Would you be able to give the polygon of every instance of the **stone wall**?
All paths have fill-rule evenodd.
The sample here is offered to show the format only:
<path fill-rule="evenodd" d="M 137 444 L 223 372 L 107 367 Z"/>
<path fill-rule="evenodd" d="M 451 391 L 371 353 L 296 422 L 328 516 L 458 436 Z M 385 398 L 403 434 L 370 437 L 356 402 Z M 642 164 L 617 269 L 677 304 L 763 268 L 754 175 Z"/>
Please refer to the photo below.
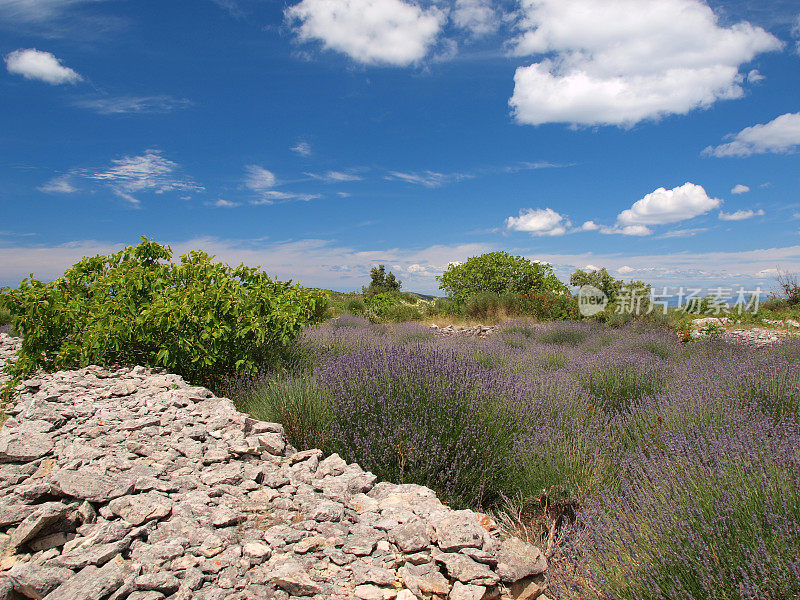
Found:
<path fill-rule="evenodd" d="M 232 600 L 303 597 L 373 600 L 543 598 L 546 561 L 540 550 L 515 538 L 501 540 L 492 518 L 470 511 L 454 511 L 441 504 L 431 490 L 420 486 L 377 483 L 374 475 L 333 455 L 324 458 L 319 450 L 297 452 L 287 445 L 281 425 L 253 420 L 237 411 L 231 401 L 184 382 L 180 377 L 139 367 L 110 370 L 91 368 L 40 375 L 21 384 L 0 434 L 0 599 L 41 598 L 48 600 L 156 600 L 161 599 Z M 14 357 L 19 341 L 0 332 L 0 365 Z"/>

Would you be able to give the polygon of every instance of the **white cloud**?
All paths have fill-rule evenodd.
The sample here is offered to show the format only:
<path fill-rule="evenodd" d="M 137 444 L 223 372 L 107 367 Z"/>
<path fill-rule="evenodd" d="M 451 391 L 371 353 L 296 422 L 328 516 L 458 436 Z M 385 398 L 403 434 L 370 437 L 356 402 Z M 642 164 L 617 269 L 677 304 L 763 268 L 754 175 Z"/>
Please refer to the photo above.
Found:
<path fill-rule="evenodd" d="M 456 0 L 454 9 L 452 15 L 452 19 L 456 26 L 462 29 L 468 30 L 473 36 L 478 37 L 486 35 L 497 30 L 500 24 L 500 19 L 488 0 Z"/>
<path fill-rule="evenodd" d="M 673 223 L 699 216 L 721 205 L 721 200 L 709 197 L 702 186 L 688 182 L 681 186 L 668 190 L 662 187 L 655 190 L 633 204 L 631 208 L 623 211 L 617 216 L 618 223 L 624 226 L 631 225 L 655 225 Z"/>
<path fill-rule="evenodd" d="M 369 277 L 369 269 L 376 264 L 400 265 L 401 269 L 393 270 L 403 280 L 405 289 L 427 293 L 437 293 L 438 287 L 434 277 L 446 269 L 449 263 L 459 264 L 471 256 L 502 249 L 490 244 L 435 245 L 419 249 L 395 248 L 373 248 L 359 249 L 318 239 L 304 239 L 287 242 L 273 242 L 261 240 L 229 240 L 207 237 L 185 240 L 158 240 L 171 246 L 176 257 L 193 249 L 203 249 L 227 264 L 260 265 L 266 272 L 283 280 L 292 279 L 305 285 L 344 290 L 359 289 Z M 655 285 L 683 286 L 706 285 L 753 286 L 774 279 L 776 264 L 782 272 L 800 272 L 800 245 L 786 247 L 764 248 L 732 252 L 682 252 L 645 255 L 580 253 L 572 254 L 535 254 L 527 257 L 552 264 L 562 281 L 567 281 L 571 273 L 587 264 L 599 264 L 622 275 L 633 274 Z M 0 245 L 0 285 L 15 285 L 30 273 L 43 280 L 50 280 L 62 274 L 65 269 L 83 257 L 120 251 L 124 244 L 102 241 L 84 240 L 57 245 Z M 515 254 L 526 254 L 524 250 L 510 249 Z M 127 243 L 138 243 L 134 238 Z"/>
<path fill-rule="evenodd" d="M 700 0 L 522 0 L 522 34 L 512 42 L 513 53 L 520 55 L 545 55 L 545 59 L 516 70 L 514 94 L 509 102 L 519 123 L 536 125 L 558 121 L 578 125 L 612 125 L 629 126 L 646 119 L 656 119 L 669 114 L 685 114 L 694 109 L 709 106 L 718 100 L 736 98 L 743 94 L 739 69 L 760 53 L 781 48 L 781 42 L 763 29 L 744 22 L 723 28 L 710 7 Z"/>
<path fill-rule="evenodd" d="M 792 35 L 796 38 L 800 38 L 800 14 L 796 18 L 792 31 Z M 800 55 L 800 39 L 796 43 L 796 52 Z"/>
<path fill-rule="evenodd" d="M 30 22 L 42 22 L 59 16 L 62 11 L 71 5 L 91 2 L 96 0 L 3 0 L 0 3 L 0 14 L 11 20 Z"/>
<path fill-rule="evenodd" d="M 263 192 L 273 187 L 276 182 L 276 177 L 272 172 L 258 165 L 249 165 L 244 168 L 246 173 L 245 180 L 245 186 L 252 191 Z"/>
<path fill-rule="evenodd" d="M 223 199 L 219 199 L 211 205 L 218 208 L 234 208 L 240 206 L 240 203 L 230 201 Z"/>
<path fill-rule="evenodd" d="M 251 201 L 251 204 L 256 205 L 270 205 L 293 201 L 301 201 L 301 202 L 313 200 L 321 197 L 320 194 L 297 193 L 289 192 L 285 192 L 274 190 L 266 190 L 261 193 L 261 199 Z"/>
<path fill-rule="evenodd" d="M 64 175 L 53 178 L 41 186 L 37 188 L 40 191 L 47 193 L 64 193 L 68 194 L 77 191 L 77 188 L 72 185 L 69 175 Z"/>
<path fill-rule="evenodd" d="M 600 225 L 599 225 L 593 221 L 590 220 L 583 223 L 580 228 L 583 231 L 593 231 L 598 230 L 600 229 Z"/>
<path fill-rule="evenodd" d="M 310 156 L 312 152 L 311 147 L 309 143 L 304 141 L 299 141 L 295 146 L 291 148 L 292 151 L 302 156 Z"/>
<path fill-rule="evenodd" d="M 748 82 L 753 83 L 757 83 L 767 78 L 761 74 L 757 69 L 752 69 L 754 70 L 749 71 L 746 78 Z"/>
<path fill-rule="evenodd" d="M 764 124 L 759 124 L 747 127 L 736 134 L 725 136 L 733 141 L 714 147 L 709 146 L 702 153 L 707 156 L 724 157 L 731 156 L 746 157 L 754 154 L 775 153 L 787 153 L 796 152 L 800 143 L 800 113 L 786 113 Z"/>
<path fill-rule="evenodd" d="M 346 182 L 359 181 L 363 180 L 363 177 L 354 172 L 335 171 L 331 170 L 324 174 L 306 173 L 306 175 L 318 180 L 324 181 L 328 183 Z"/>
<path fill-rule="evenodd" d="M 719 219 L 727 221 L 736 221 L 749 219 L 758 216 L 762 216 L 766 213 L 763 209 L 755 210 L 750 209 L 746 210 L 738 210 L 732 213 L 726 213 L 720 210 Z"/>
<path fill-rule="evenodd" d="M 630 225 L 622 226 L 617 225 L 613 226 L 604 226 L 600 227 L 600 233 L 608 235 L 612 235 L 616 234 L 630 236 L 647 236 L 652 234 L 652 230 L 644 225 Z"/>
<path fill-rule="evenodd" d="M 708 228 L 690 228 L 686 229 L 677 229 L 665 232 L 657 237 L 663 239 L 680 238 L 693 237 L 699 233 L 703 232 L 708 231 Z"/>
<path fill-rule="evenodd" d="M 464 173 L 443 173 L 427 170 L 419 172 L 405 172 L 391 171 L 384 178 L 387 180 L 397 180 L 432 188 L 440 187 L 451 182 L 459 182 L 465 180 L 474 178 L 475 175 Z"/>
<path fill-rule="evenodd" d="M 74 69 L 63 66 L 58 58 L 51 53 L 34 49 L 18 49 L 5 56 L 6 67 L 9 73 L 20 75 L 27 79 L 44 81 L 52 85 L 58 85 L 66 83 L 75 84 L 83 79 Z"/>
<path fill-rule="evenodd" d="M 163 157 L 160 150 L 148 149 L 144 154 L 137 156 L 126 156 L 120 159 L 112 160 L 112 167 L 104 171 L 87 174 L 86 177 L 95 180 L 108 182 L 115 194 L 138 207 L 140 201 L 133 195 L 142 191 L 160 194 L 173 191 L 201 191 L 205 189 L 191 180 L 177 175 L 178 164 Z"/>
<path fill-rule="evenodd" d="M 750 191 L 750 189 L 748 186 L 741 184 L 737 184 L 731 189 L 731 193 L 734 194 L 742 194 L 746 193 Z"/>
<path fill-rule="evenodd" d="M 166 95 L 158 95 L 154 96 L 123 96 L 111 98 L 83 99 L 74 102 L 75 106 L 92 110 L 100 114 L 108 115 L 123 114 L 165 113 L 191 106 L 192 102 L 188 99 L 176 98 Z"/>
<path fill-rule="evenodd" d="M 367 64 L 406 66 L 422 59 L 433 46 L 446 18 L 442 11 L 434 7 L 424 9 L 416 5 L 399 0 L 303 0 L 285 10 L 286 20 L 294 25 L 299 39 L 304 42 L 320 41 L 325 48 L 346 54 L 353 60 Z"/>
<path fill-rule="evenodd" d="M 568 219 L 550 208 L 540 209 L 533 209 L 529 208 L 521 210 L 518 217 L 508 217 L 506 221 L 506 227 L 511 230 L 526 232 L 534 236 L 558 236 L 566 234 L 571 225 Z"/>

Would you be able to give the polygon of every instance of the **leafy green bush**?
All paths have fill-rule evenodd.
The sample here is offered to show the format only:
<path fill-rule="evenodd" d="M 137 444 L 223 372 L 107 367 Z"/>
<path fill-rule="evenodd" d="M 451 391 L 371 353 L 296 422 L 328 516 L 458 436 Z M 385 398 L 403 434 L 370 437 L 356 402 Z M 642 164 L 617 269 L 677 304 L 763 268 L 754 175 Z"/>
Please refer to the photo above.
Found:
<path fill-rule="evenodd" d="M 4 307 L 0 307 L 0 327 L 8 324 L 12 322 L 12 317 L 11 313 L 9 309 Z"/>
<path fill-rule="evenodd" d="M 414 306 L 406 304 L 399 304 L 389 308 L 385 314 L 385 318 L 390 321 L 397 323 L 412 321 L 417 321 L 423 319 L 423 314 Z"/>
<path fill-rule="evenodd" d="M 481 319 L 496 318 L 501 305 L 500 298 L 498 295 L 490 292 L 480 292 L 471 296 L 465 301 L 463 311 L 468 317 L 475 319 Z"/>
<path fill-rule="evenodd" d="M 386 292 L 382 293 L 377 293 L 371 296 L 365 296 L 365 305 L 374 316 L 379 320 L 384 319 L 392 307 L 402 304 L 404 302 L 396 294 Z"/>
<path fill-rule="evenodd" d="M 294 339 L 304 325 L 321 319 L 326 307 L 326 297 L 287 282 L 278 282 L 259 269 L 212 262 L 212 256 L 197 250 L 181 257 L 180 263 L 172 263 L 172 249 L 143 238 L 141 243 L 111 255 L 83 258 L 54 282 L 44 283 L 32 277 L 22 281 L 17 290 L 2 289 L 0 304 L 14 314 L 13 325 L 24 337 L 17 362 L 11 367 L 12 376 L 25 376 L 40 367 L 46 370 L 70 369 L 93 364 L 135 364 L 163 366 L 193 382 L 216 387 L 225 376 L 241 371 L 254 373 Z"/>
<path fill-rule="evenodd" d="M 515 293 L 528 293 L 542 291 L 568 291 L 565 285 L 556 278 L 550 265 L 533 261 L 520 256 L 512 256 L 505 252 L 493 252 L 469 258 L 466 262 L 459 264 L 451 264 L 441 276 L 437 277 L 441 289 L 447 292 L 450 297 L 459 302 L 464 302 L 469 298 L 481 292 L 487 292 L 496 294 Z"/>
<path fill-rule="evenodd" d="M 366 311 L 366 306 L 363 300 L 355 296 L 347 298 L 344 302 L 344 309 L 346 313 L 354 315 L 364 315 Z"/>

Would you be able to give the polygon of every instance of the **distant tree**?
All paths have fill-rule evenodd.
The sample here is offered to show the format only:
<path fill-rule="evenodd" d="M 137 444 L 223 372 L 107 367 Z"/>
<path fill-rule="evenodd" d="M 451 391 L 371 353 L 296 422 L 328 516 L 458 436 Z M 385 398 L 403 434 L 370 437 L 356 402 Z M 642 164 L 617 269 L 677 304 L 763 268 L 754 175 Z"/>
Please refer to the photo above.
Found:
<path fill-rule="evenodd" d="M 548 292 L 569 293 L 568 289 L 553 273 L 551 265 L 535 261 L 519 256 L 513 256 L 505 252 L 493 252 L 469 258 L 465 263 L 451 264 L 443 274 L 437 278 L 440 284 L 440 288 L 456 301 L 462 302 L 479 293 L 488 292 L 496 294 Z"/>
<path fill-rule="evenodd" d="M 585 285 L 591 285 L 605 293 L 611 303 L 615 300 L 623 286 L 624 282 L 611 276 L 605 268 L 587 271 L 579 270 L 572 274 L 569 281 L 570 285 L 579 288 Z"/>
<path fill-rule="evenodd" d="M 397 292 L 400 290 L 402 282 L 391 272 L 386 273 L 385 265 L 382 264 L 377 267 L 371 268 L 370 273 L 371 280 L 369 286 L 362 289 L 365 296 L 372 296 L 376 294 Z"/>

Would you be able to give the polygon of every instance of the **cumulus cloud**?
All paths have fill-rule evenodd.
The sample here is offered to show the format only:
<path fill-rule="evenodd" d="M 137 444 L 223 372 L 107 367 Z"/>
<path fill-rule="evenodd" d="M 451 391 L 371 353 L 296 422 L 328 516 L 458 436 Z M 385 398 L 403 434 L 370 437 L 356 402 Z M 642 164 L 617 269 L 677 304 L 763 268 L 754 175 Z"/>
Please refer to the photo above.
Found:
<path fill-rule="evenodd" d="M 286 20 L 293 25 L 299 40 L 303 42 L 318 41 L 327 49 L 343 53 L 358 62 L 375 65 L 407 66 L 425 57 L 434 44 L 446 18 L 442 11 L 434 7 L 424 9 L 414 4 L 398 0 L 303 0 L 285 10 Z"/>
<path fill-rule="evenodd" d="M 719 217 L 720 220 L 731 221 L 736 221 L 749 219 L 758 216 L 763 216 L 766 212 L 762 209 L 756 210 L 748 209 L 746 210 L 738 210 L 732 213 L 726 213 L 720 210 Z"/>
<path fill-rule="evenodd" d="M 76 71 L 61 64 L 60 60 L 51 53 L 34 49 L 18 49 L 5 56 L 6 67 L 9 73 L 20 75 L 27 79 L 44 81 L 52 85 L 58 85 L 67 83 L 72 84 L 79 82 L 83 79 Z"/>
<path fill-rule="evenodd" d="M 276 182 L 276 177 L 272 172 L 258 165 L 248 165 L 244 168 L 246 173 L 245 180 L 245 186 L 252 191 L 261 192 L 268 190 L 274 186 Z"/>
<path fill-rule="evenodd" d="M 707 156 L 724 157 L 746 157 L 754 154 L 775 153 L 795 153 L 800 145 L 800 113 L 787 113 L 775 118 L 767 123 L 754 125 L 746 128 L 735 134 L 726 135 L 731 141 L 715 147 L 710 145 L 702 153 Z"/>
<path fill-rule="evenodd" d="M 174 191 L 203 191 L 204 188 L 188 178 L 178 175 L 179 168 L 178 164 L 164 157 L 160 150 L 148 149 L 142 155 L 134 156 L 126 156 L 120 159 L 112 160 L 112 167 L 102 171 L 86 174 L 89 179 L 107 182 L 111 187 L 115 194 L 136 206 L 141 203 L 134 195 L 139 192 L 150 192 L 158 194 Z"/>
<path fill-rule="evenodd" d="M 704 214 L 711 210 L 719 207 L 723 201 L 716 198 L 710 198 L 702 186 L 688 182 L 683 185 L 669 190 L 662 187 L 655 190 L 633 204 L 631 208 L 623 211 L 617 217 L 618 223 L 623 226 L 636 225 L 658 225 L 678 222 Z"/>
<path fill-rule="evenodd" d="M 506 227 L 511 230 L 526 232 L 534 236 L 558 236 L 566 234 L 571 226 L 570 221 L 560 214 L 550 208 L 540 209 L 533 209 L 530 208 L 521 210 L 518 217 L 508 217 L 506 220 Z"/>
<path fill-rule="evenodd" d="M 750 189 L 748 186 L 741 184 L 737 184 L 731 189 L 731 193 L 733 194 L 737 194 L 737 195 L 746 193 L 750 191 Z"/>
<path fill-rule="evenodd" d="M 64 175 L 53 178 L 41 186 L 37 188 L 40 191 L 47 193 L 63 193 L 67 194 L 76 192 L 78 189 L 71 184 L 69 175 Z"/>
<path fill-rule="evenodd" d="M 578 125 L 610 125 L 629 126 L 646 119 L 654 119 L 671 114 L 685 114 L 694 109 L 709 106 L 718 100 L 737 98 L 743 94 L 740 68 L 760 53 L 780 49 L 783 43 L 763 29 L 744 22 L 724 28 L 710 7 L 700 0 L 522 0 L 522 34 L 512 41 L 512 51 L 519 56 L 546 55 L 544 60 L 516 69 L 514 93 L 509 102 L 519 123 L 537 125 L 556 121 Z"/>
<path fill-rule="evenodd" d="M 488 0 L 456 0 L 452 15 L 452 19 L 455 25 L 460 28 L 469 31 L 473 36 L 478 37 L 486 35 L 497 30 L 500 24 L 500 19 Z"/>
<path fill-rule="evenodd" d="M 83 99 L 75 101 L 74 105 L 81 108 L 85 108 L 104 115 L 158 113 L 165 113 L 188 107 L 193 103 L 189 100 L 165 95 L 156 95 L 154 96 L 124 96 L 109 98 Z"/>

